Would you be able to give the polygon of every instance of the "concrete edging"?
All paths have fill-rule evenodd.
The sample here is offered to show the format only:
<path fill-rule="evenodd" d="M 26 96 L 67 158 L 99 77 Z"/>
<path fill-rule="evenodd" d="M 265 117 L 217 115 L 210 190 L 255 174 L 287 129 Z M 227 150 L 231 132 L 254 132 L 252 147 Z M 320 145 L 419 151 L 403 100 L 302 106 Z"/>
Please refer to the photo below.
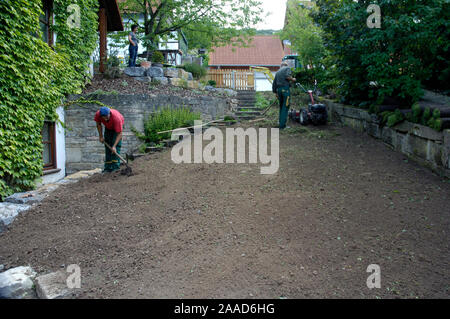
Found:
<path fill-rule="evenodd" d="M 393 127 L 380 126 L 377 116 L 371 114 L 367 111 L 350 106 L 337 103 L 330 100 L 322 99 L 322 101 L 327 107 L 331 121 L 337 122 L 361 132 L 365 132 L 371 136 L 381 140 L 395 150 L 404 154 L 421 165 L 429 168 L 440 175 L 450 178 L 450 130 L 446 130 L 439 132 L 425 126 L 405 121 Z"/>

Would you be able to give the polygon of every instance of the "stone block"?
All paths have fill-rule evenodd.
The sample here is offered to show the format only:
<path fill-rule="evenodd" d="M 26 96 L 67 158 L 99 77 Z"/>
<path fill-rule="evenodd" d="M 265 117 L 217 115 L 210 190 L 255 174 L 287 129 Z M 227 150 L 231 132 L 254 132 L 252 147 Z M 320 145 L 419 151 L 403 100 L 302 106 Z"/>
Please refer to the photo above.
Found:
<path fill-rule="evenodd" d="M 17 193 L 10 196 L 5 199 L 5 203 L 6 202 L 17 204 L 20 204 L 31 205 L 39 202 L 43 200 L 45 196 L 44 194 L 40 194 L 39 192 L 35 191 L 31 191 L 29 192 Z"/>
<path fill-rule="evenodd" d="M 156 82 L 163 85 L 168 85 L 169 83 L 169 79 L 166 77 L 156 77 L 152 79 L 152 82 Z"/>
<path fill-rule="evenodd" d="M 141 77 L 145 76 L 146 70 L 146 68 L 140 67 L 127 67 L 126 69 L 125 67 L 124 74 L 125 74 L 131 77 Z"/>
<path fill-rule="evenodd" d="M 207 91 L 212 91 L 212 92 L 216 91 L 216 88 L 212 86 L 206 86 L 203 88 Z"/>
<path fill-rule="evenodd" d="M 151 82 L 152 78 L 149 76 L 144 76 L 140 77 L 134 77 L 134 79 L 140 82 L 148 83 Z"/>
<path fill-rule="evenodd" d="M 181 79 L 188 80 L 189 76 L 188 72 L 187 72 L 183 69 L 179 69 L 179 76 Z"/>
<path fill-rule="evenodd" d="M 33 279 L 35 278 L 36 274 L 31 267 L 25 267 L 21 266 L 21 267 L 12 268 L 0 274 L 0 299 L 4 298 L 11 299 L 20 299 L 34 295 L 33 286 Z"/>
<path fill-rule="evenodd" d="M 428 141 L 422 138 L 413 135 L 409 135 L 407 148 L 407 152 L 423 159 L 427 159 L 428 149 Z"/>
<path fill-rule="evenodd" d="M 196 89 L 200 86 L 199 85 L 198 81 L 188 81 L 188 87 L 192 89 Z"/>
<path fill-rule="evenodd" d="M 41 299 L 63 299 L 68 297 L 72 294 L 72 289 L 68 289 L 67 282 L 68 273 L 61 271 L 59 271 L 36 277 L 36 290 L 37 296 Z"/>
<path fill-rule="evenodd" d="M 171 85 L 179 87 L 184 86 L 187 82 L 184 80 L 180 78 L 173 78 L 169 79 Z"/>
<path fill-rule="evenodd" d="M 66 161 L 69 162 L 80 162 L 82 157 L 82 152 L 81 148 L 66 148 Z"/>
<path fill-rule="evenodd" d="M 450 130 L 448 129 L 443 131 L 444 140 L 443 143 L 443 159 L 444 167 L 448 169 L 450 169 Z"/>
<path fill-rule="evenodd" d="M 146 74 L 146 75 L 151 77 L 152 78 L 159 77 L 163 77 L 164 76 L 164 72 L 163 68 L 159 67 L 151 66 L 153 67 L 148 68 Z"/>
<path fill-rule="evenodd" d="M 192 73 L 188 72 L 188 81 L 193 81 L 194 79 Z"/>
<path fill-rule="evenodd" d="M 15 218 L 22 212 L 26 211 L 27 210 L 31 207 L 30 205 L 18 204 L 11 203 L 7 202 L 2 202 L 4 203 L 0 203 L 0 223 L 2 230 L 0 230 L 0 233 L 5 230 L 6 226 L 7 226 L 12 223 Z"/>
<path fill-rule="evenodd" d="M 179 76 L 179 69 L 177 68 L 165 68 L 164 71 L 164 76 L 170 78 L 178 78 Z"/>

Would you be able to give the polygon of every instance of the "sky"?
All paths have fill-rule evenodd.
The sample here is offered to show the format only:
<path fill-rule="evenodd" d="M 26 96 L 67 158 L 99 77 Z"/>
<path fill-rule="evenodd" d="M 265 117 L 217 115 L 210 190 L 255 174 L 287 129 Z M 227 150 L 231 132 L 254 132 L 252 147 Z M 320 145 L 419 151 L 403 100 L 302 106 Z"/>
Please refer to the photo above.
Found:
<path fill-rule="evenodd" d="M 264 10 L 264 14 L 261 16 L 265 16 L 266 12 L 271 14 L 266 18 L 264 18 L 264 21 L 258 24 L 256 27 L 258 30 L 265 29 L 269 29 L 280 30 L 284 27 L 284 22 L 286 6 L 286 0 L 259 0 L 262 2 L 262 6 Z"/>

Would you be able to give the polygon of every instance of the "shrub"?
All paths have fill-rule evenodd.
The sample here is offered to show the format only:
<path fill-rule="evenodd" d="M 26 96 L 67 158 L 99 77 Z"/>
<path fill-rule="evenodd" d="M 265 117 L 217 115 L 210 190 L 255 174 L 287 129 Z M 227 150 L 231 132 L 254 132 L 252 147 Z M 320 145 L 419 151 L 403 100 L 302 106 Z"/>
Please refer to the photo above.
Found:
<path fill-rule="evenodd" d="M 155 63 L 164 63 L 165 61 L 163 54 L 159 51 L 154 51 L 151 58 L 151 61 Z"/>
<path fill-rule="evenodd" d="M 203 77 L 207 74 L 207 69 L 204 67 L 194 63 L 188 63 L 183 66 L 184 70 L 188 72 L 192 73 L 193 77 L 198 80 Z"/>
<path fill-rule="evenodd" d="M 208 86 L 209 85 L 213 87 L 216 87 L 217 84 L 216 81 L 212 80 L 209 80 L 208 82 Z"/>
<path fill-rule="evenodd" d="M 357 106 L 367 102 L 382 103 L 386 97 L 394 97 L 400 99 L 400 104 L 409 107 L 422 96 L 422 83 L 431 77 L 436 65 L 443 65 L 442 79 L 446 78 L 448 67 L 448 59 L 441 59 L 448 51 L 448 33 L 448 19 L 449 5 L 448 1 L 437 0 L 421 1 L 402 1 L 378 0 L 377 4 L 381 7 L 382 17 L 382 27 L 371 29 L 366 27 L 365 23 L 369 15 L 366 10 L 370 1 L 337 0 L 319 0 L 316 2 L 318 9 L 314 19 L 325 31 L 324 38 L 327 49 L 330 53 L 338 72 L 337 74 L 342 84 L 339 88 L 339 92 L 343 98 L 342 102 L 348 103 Z"/>
<path fill-rule="evenodd" d="M 144 124 L 144 135 L 139 135 L 137 136 L 147 143 L 157 143 L 163 140 L 171 137 L 171 133 L 157 134 L 159 132 L 185 127 L 189 127 L 194 120 L 201 120 L 201 114 L 197 112 L 192 112 L 189 108 L 185 107 L 175 109 L 168 107 L 166 107 L 161 109 L 157 112 L 149 116 L 149 117 Z"/>

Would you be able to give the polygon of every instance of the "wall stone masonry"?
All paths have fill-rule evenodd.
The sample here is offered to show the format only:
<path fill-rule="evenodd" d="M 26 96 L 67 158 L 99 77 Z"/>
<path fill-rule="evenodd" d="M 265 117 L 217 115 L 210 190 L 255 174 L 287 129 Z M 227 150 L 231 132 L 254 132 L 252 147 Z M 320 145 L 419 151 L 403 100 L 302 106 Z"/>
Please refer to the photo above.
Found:
<path fill-rule="evenodd" d="M 366 110 L 340 104 L 323 98 L 322 102 L 326 104 L 331 121 L 340 123 L 362 132 L 366 132 L 371 136 L 380 139 L 395 150 L 406 155 L 423 166 L 426 166 L 442 176 L 450 177 L 450 130 L 445 130 L 442 132 L 438 132 L 426 126 L 405 121 L 393 127 L 380 126 L 379 120 L 377 116 L 373 114 L 369 114 Z"/>
<path fill-rule="evenodd" d="M 125 118 L 122 147 L 121 154 L 136 152 L 141 142 L 132 131 L 132 127 L 143 134 L 144 130 L 144 120 L 152 113 L 163 107 L 169 106 L 175 108 L 185 106 L 196 112 L 200 112 L 205 121 L 214 120 L 221 118 L 230 112 L 233 101 L 224 97 L 203 96 L 183 97 L 162 94 L 158 95 L 135 94 L 137 95 L 90 95 L 91 99 L 97 100 L 118 110 Z M 105 149 L 103 145 L 99 143 L 94 115 L 100 106 L 96 104 L 87 104 L 82 106 L 74 105 L 65 110 L 66 142 L 66 171 L 68 175 L 81 170 L 89 170 L 103 167 Z M 68 100 L 78 100 L 81 95 L 71 95 Z"/>

